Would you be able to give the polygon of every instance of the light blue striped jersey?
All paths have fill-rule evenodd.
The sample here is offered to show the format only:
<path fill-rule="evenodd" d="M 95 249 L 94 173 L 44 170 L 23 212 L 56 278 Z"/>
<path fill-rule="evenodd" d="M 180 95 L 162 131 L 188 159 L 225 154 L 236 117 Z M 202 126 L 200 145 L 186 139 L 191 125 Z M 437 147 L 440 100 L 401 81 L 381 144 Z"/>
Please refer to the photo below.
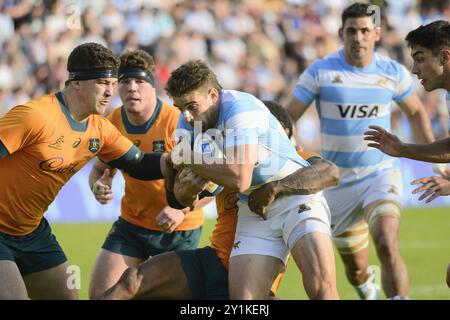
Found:
<path fill-rule="evenodd" d="M 366 143 L 363 139 L 363 134 L 371 124 L 380 126 L 390 131 L 391 119 L 392 100 L 399 102 L 404 100 L 412 94 L 414 89 L 413 81 L 411 76 L 404 66 L 390 59 L 375 53 L 372 63 L 368 66 L 363 68 L 351 66 L 345 59 L 343 51 L 339 51 L 311 64 L 300 77 L 293 93 L 296 98 L 307 106 L 315 99 L 321 125 L 322 153 L 323 157 L 332 161 L 340 168 L 341 186 L 349 184 L 390 168 L 399 167 L 399 161 L 373 148 L 368 148 Z"/>
<path fill-rule="evenodd" d="M 250 94 L 238 91 L 230 90 L 222 90 L 220 96 L 219 116 L 215 127 L 206 131 L 206 134 L 217 137 L 217 131 L 223 136 L 222 151 L 230 147 L 249 144 L 258 146 L 258 159 L 253 172 L 253 176 L 250 189 L 243 193 L 238 195 L 240 200 L 245 200 L 247 195 L 253 190 L 262 184 L 272 181 L 279 180 L 285 177 L 303 167 L 309 166 L 308 162 L 299 156 L 281 125 L 261 101 Z M 178 124 L 178 129 L 188 130 L 191 135 L 191 141 L 194 141 L 194 134 L 199 135 L 187 122 L 181 114 Z M 178 131 L 176 135 L 183 134 Z M 215 138 L 216 142 L 221 140 Z"/>

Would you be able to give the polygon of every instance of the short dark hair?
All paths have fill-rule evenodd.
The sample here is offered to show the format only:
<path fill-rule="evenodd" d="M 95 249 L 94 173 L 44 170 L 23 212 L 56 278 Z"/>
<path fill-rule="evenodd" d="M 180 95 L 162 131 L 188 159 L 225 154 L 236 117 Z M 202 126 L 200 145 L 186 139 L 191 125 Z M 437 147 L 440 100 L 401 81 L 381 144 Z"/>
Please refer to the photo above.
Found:
<path fill-rule="evenodd" d="M 342 22 L 342 27 L 344 26 L 347 19 L 350 18 L 371 17 L 372 15 L 375 20 L 375 11 L 369 9 L 370 4 L 369 4 L 357 2 L 348 7 L 344 10 L 341 16 Z"/>
<path fill-rule="evenodd" d="M 180 97 L 188 93 L 203 87 L 206 86 L 213 87 L 220 91 L 222 87 L 219 82 L 215 73 L 208 67 L 206 63 L 200 60 L 196 60 L 194 61 L 190 61 L 182 65 L 173 71 L 170 76 L 165 89 L 171 97 Z"/>
<path fill-rule="evenodd" d="M 450 48 L 450 22 L 442 20 L 438 20 L 433 22 L 426 25 L 423 25 L 414 30 L 410 31 L 407 35 L 405 39 L 408 43 L 408 47 L 413 47 L 416 45 L 420 45 L 420 46 L 430 50 L 435 54 L 443 47 Z"/>
<path fill-rule="evenodd" d="M 111 50 L 98 43 L 85 43 L 80 45 L 73 49 L 68 58 L 67 69 L 70 72 L 85 70 L 100 69 L 117 69 L 119 66 L 119 59 L 113 54 Z"/>
<path fill-rule="evenodd" d="M 120 55 L 119 60 L 120 58 L 120 68 L 137 68 L 142 69 L 149 73 L 154 74 L 156 67 L 154 59 L 150 54 L 143 50 L 138 49 L 133 51 L 128 51 Z"/>
<path fill-rule="evenodd" d="M 288 136 L 290 139 L 293 133 L 293 126 L 289 115 L 286 109 L 278 103 L 274 101 L 267 100 L 263 100 L 265 101 L 262 101 L 269 110 L 281 124 L 283 128 L 288 130 Z"/>

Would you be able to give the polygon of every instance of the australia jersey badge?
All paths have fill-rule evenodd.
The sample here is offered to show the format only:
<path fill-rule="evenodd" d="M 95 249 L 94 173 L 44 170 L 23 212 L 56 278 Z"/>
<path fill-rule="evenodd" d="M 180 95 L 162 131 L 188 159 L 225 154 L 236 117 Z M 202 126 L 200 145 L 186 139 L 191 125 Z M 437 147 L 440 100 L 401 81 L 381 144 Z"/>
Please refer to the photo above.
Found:
<path fill-rule="evenodd" d="M 89 144 L 88 149 L 93 153 L 95 153 L 99 151 L 100 147 L 100 143 L 99 138 L 93 138 L 89 139 Z"/>
<path fill-rule="evenodd" d="M 163 140 L 158 140 L 160 141 L 153 141 L 153 152 L 163 153 L 165 150 L 165 144 Z"/>

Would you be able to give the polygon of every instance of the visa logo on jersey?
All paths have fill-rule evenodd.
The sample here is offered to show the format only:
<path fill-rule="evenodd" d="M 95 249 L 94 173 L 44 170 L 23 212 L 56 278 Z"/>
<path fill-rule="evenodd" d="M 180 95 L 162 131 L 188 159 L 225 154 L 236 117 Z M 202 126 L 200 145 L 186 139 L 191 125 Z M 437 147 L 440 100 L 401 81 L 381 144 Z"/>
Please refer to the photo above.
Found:
<path fill-rule="evenodd" d="M 379 110 L 379 106 L 375 105 L 376 106 L 360 105 L 342 105 L 338 104 L 337 106 L 339 110 L 340 116 L 343 118 L 365 118 L 378 117 Z"/>

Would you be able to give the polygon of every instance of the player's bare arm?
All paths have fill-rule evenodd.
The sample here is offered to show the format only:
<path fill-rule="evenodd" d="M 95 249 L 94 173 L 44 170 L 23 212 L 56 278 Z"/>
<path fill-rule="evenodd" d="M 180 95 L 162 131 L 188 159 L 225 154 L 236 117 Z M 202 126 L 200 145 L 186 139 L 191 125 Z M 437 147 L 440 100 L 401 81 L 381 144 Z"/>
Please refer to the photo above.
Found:
<path fill-rule="evenodd" d="M 434 135 L 432 129 L 430 120 L 424 107 L 418 96 L 415 93 L 403 101 L 398 103 L 399 105 L 406 115 L 411 125 L 412 130 L 416 141 L 423 143 L 430 143 L 434 141 Z"/>
<path fill-rule="evenodd" d="M 432 201 L 440 196 L 450 195 L 450 177 L 435 176 L 427 177 L 414 180 L 410 183 L 413 185 L 422 185 L 411 192 L 414 194 L 421 192 L 425 192 L 419 197 L 419 200 L 423 200 L 427 198 L 425 202 L 428 203 Z"/>
<path fill-rule="evenodd" d="M 253 191 L 249 196 L 248 204 L 251 210 L 265 219 L 265 214 L 268 206 L 278 197 L 282 195 L 304 195 L 316 193 L 328 187 L 337 185 L 339 181 L 339 169 L 331 162 L 327 160 L 317 158 L 312 161 L 310 167 L 306 167 L 298 170 L 292 174 L 281 180 L 268 183 Z"/>
<path fill-rule="evenodd" d="M 97 201 L 102 204 L 106 204 L 112 201 L 113 197 L 112 188 L 112 182 L 118 168 L 122 169 L 134 178 L 142 180 L 154 180 L 163 178 L 163 173 L 166 168 L 167 154 L 160 154 L 156 153 L 152 154 L 146 154 L 140 151 L 133 156 L 123 160 L 113 161 L 109 164 L 104 163 L 97 159 L 92 168 L 89 177 L 89 184 L 94 195 Z"/>
<path fill-rule="evenodd" d="M 290 101 L 287 106 L 287 110 L 290 116 L 294 122 L 298 120 L 305 112 L 307 110 L 308 106 L 307 106 L 296 98 L 297 97 L 292 96 Z"/>
<path fill-rule="evenodd" d="M 215 159 L 209 158 L 207 162 L 208 164 L 195 164 L 194 162 L 195 156 L 193 152 L 192 156 L 191 164 L 184 164 L 200 176 L 221 186 L 235 189 L 241 192 L 246 190 L 250 187 L 253 173 L 254 166 L 257 161 L 257 145 L 241 145 L 231 148 L 227 148 L 225 153 L 227 157 L 226 160 L 222 159 Z M 197 158 L 200 158 L 198 154 Z"/>
<path fill-rule="evenodd" d="M 143 275 L 139 273 L 137 268 L 133 267 L 129 267 L 122 275 L 116 284 L 102 295 L 98 300 L 128 300 L 132 299 L 138 292 L 141 285 L 143 279 Z"/>
<path fill-rule="evenodd" d="M 445 163 L 450 161 L 450 138 L 439 140 L 429 144 L 410 144 L 404 143 L 396 136 L 377 126 L 370 126 L 368 127 L 373 130 L 364 132 L 364 139 L 372 142 L 367 145 L 370 147 L 376 148 L 385 153 L 394 157 L 404 157 L 421 161 L 439 163 Z"/>

